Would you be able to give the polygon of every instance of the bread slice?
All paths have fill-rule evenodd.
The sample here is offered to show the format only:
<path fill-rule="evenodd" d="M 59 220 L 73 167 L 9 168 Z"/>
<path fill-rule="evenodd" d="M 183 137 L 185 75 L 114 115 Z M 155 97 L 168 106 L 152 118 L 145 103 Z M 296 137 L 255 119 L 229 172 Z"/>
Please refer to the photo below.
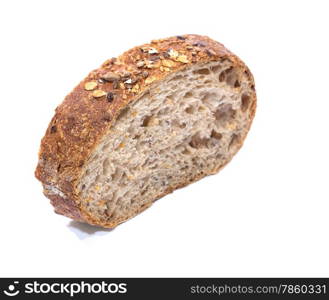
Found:
<path fill-rule="evenodd" d="M 67 96 L 62 104 L 58 106 L 41 143 L 36 176 L 43 184 L 44 194 L 51 200 L 56 212 L 77 220 L 104 227 L 112 228 L 143 211 L 157 199 L 204 176 L 218 172 L 224 165 L 228 163 L 241 146 L 246 136 L 255 113 L 256 97 L 253 77 L 244 63 L 221 44 L 205 36 L 185 35 L 155 41 L 129 50 L 119 57 L 108 60 L 100 68 L 93 71 Z"/>

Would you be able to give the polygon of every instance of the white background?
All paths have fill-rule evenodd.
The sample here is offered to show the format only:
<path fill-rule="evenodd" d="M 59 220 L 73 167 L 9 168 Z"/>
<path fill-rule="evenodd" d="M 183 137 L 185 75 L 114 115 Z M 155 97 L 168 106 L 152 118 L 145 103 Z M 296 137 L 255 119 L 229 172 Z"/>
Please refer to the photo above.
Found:
<path fill-rule="evenodd" d="M 329 276 L 329 206 L 328 179 L 329 53 L 328 32 L 328 1 L 119 1 L 0 1 L 0 18 L 1 147 L 0 254 L 0 276 L 263 276 Z M 243 148 L 223 171 L 165 197 L 142 214 L 111 231 L 78 224 L 62 216 L 56 215 L 41 190 L 41 185 L 34 177 L 39 144 L 56 106 L 86 74 L 107 59 L 137 45 L 156 39 L 184 33 L 205 34 L 223 43 L 245 61 L 255 76 L 258 99 L 258 108 L 253 126 Z"/>

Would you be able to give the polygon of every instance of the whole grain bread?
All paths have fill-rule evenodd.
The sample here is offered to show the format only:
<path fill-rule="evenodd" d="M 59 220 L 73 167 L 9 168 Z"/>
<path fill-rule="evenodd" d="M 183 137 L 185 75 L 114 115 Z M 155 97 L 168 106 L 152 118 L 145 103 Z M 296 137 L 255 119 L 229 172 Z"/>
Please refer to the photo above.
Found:
<path fill-rule="evenodd" d="M 49 198 L 57 213 L 89 224 L 112 228 L 146 209 L 157 199 L 204 176 L 218 172 L 241 147 L 253 120 L 256 107 L 256 95 L 253 77 L 245 64 L 221 44 L 205 36 L 193 35 L 184 35 L 162 39 L 131 49 L 117 58 L 110 59 L 80 82 L 58 107 L 42 140 L 35 175 L 42 182 L 45 195 Z"/>

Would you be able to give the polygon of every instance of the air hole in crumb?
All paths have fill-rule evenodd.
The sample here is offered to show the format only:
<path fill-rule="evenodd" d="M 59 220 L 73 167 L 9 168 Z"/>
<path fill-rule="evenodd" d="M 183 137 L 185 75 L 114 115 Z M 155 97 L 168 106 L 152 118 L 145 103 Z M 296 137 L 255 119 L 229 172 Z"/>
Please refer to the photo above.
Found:
<path fill-rule="evenodd" d="M 195 111 L 195 107 L 194 106 L 190 106 L 186 108 L 185 111 L 185 112 L 189 114 L 193 114 Z"/>
<path fill-rule="evenodd" d="M 125 107 L 125 108 L 121 110 L 117 118 L 117 121 L 125 117 L 126 116 L 127 116 L 129 109 L 129 107 Z"/>
<path fill-rule="evenodd" d="M 144 93 L 142 97 L 145 98 L 149 98 L 150 96 L 150 92 L 148 89 L 148 91 Z"/>
<path fill-rule="evenodd" d="M 166 107 L 162 109 L 158 112 L 158 115 L 165 115 L 169 113 L 170 109 L 169 107 Z"/>
<path fill-rule="evenodd" d="M 103 145 L 102 150 L 103 151 L 105 151 L 109 149 L 110 145 L 108 142 L 107 144 Z"/>
<path fill-rule="evenodd" d="M 186 127 L 186 123 L 180 123 L 180 121 L 176 119 L 172 121 L 171 124 L 171 125 L 175 127 L 184 128 Z"/>
<path fill-rule="evenodd" d="M 240 87 L 240 83 L 239 80 L 236 80 L 234 84 L 234 86 L 235 88 Z"/>
<path fill-rule="evenodd" d="M 193 93 L 192 95 L 192 92 L 186 92 L 184 96 L 184 98 L 188 98 L 192 97 Z"/>
<path fill-rule="evenodd" d="M 207 68 L 202 68 L 204 69 L 200 69 L 193 72 L 195 74 L 199 74 L 206 75 L 210 74 L 210 70 Z"/>
<path fill-rule="evenodd" d="M 250 96 L 246 94 L 243 94 L 241 97 L 241 110 L 244 112 L 248 109 L 250 101 Z"/>
<path fill-rule="evenodd" d="M 146 167 L 149 163 L 149 158 L 147 158 L 141 165 L 142 168 Z"/>
<path fill-rule="evenodd" d="M 222 82 L 226 81 L 227 84 L 232 87 L 239 87 L 240 85 L 238 73 L 236 69 L 232 67 L 229 68 L 225 70 L 220 73 L 218 78 L 220 82 Z"/>
<path fill-rule="evenodd" d="M 227 75 L 226 82 L 229 86 L 235 87 L 236 84 L 240 85 L 239 81 L 238 83 L 237 74 L 233 71 L 232 71 Z M 233 68 L 232 70 L 234 70 Z"/>
<path fill-rule="evenodd" d="M 222 138 L 222 134 L 218 132 L 217 132 L 214 130 L 212 130 L 211 135 L 212 138 L 219 140 Z"/>
<path fill-rule="evenodd" d="M 166 149 L 163 149 L 159 150 L 159 154 L 161 155 L 168 151 L 167 147 Z"/>
<path fill-rule="evenodd" d="M 124 172 L 120 169 L 118 168 L 117 167 L 115 171 L 112 175 L 112 179 L 113 181 L 117 181 L 122 177 L 123 173 Z"/>
<path fill-rule="evenodd" d="M 170 96 L 167 96 L 164 102 L 164 104 L 168 105 L 172 105 L 174 102 L 174 100 L 173 95 L 168 95 Z M 154 114 L 155 112 L 155 111 L 159 108 L 156 108 L 152 110 L 153 112 Z"/>
<path fill-rule="evenodd" d="M 236 134 L 233 134 L 230 141 L 228 148 L 231 149 L 231 148 L 236 146 L 239 142 L 240 138 L 240 136 Z"/>
<path fill-rule="evenodd" d="M 218 102 L 218 98 L 216 93 L 205 93 L 202 97 L 201 101 L 211 106 L 216 106 Z"/>
<path fill-rule="evenodd" d="M 222 123 L 226 123 L 227 121 L 232 120 L 235 116 L 236 111 L 233 109 L 231 104 L 222 104 L 214 114 L 216 120 Z"/>
<path fill-rule="evenodd" d="M 185 155 L 188 155 L 192 153 L 187 149 L 185 148 L 181 153 Z"/>
<path fill-rule="evenodd" d="M 220 73 L 218 77 L 219 81 L 222 82 L 225 80 L 225 71 L 224 71 Z"/>
<path fill-rule="evenodd" d="M 217 73 L 220 69 L 221 68 L 218 64 L 218 66 L 215 66 L 211 67 L 211 70 L 215 73 Z"/>
<path fill-rule="evenodd" d="M 141 147 L 147 144 L 147 141 L 144 140 L 139 142 L 139 146 Z"/>
<path fill-rule="evenodd" d="M 176 145 L 174 149 L 177 150 L 183 149 L 181 148 L 184 147 L 180 144 Z"/>
<path fill-rule="evenodd" d="M 251 77 L 250 72 L 247 70 L 244 71 L 244 72 L 247 77 Z"/>
<path fill-rule="evenodd" d="M 108 173 L 109 165 L 110 163 L 108 158 L 106 158 L 103 162 L 103 173 L 104 175 Z"/>
<path fill-rule="evenodd" d="M 182 75 L 178 75 L 174 77 L 167 82 L 176 81 L 183 78 L 183 76 Z"/>
<path fill-rule="evenodd" d="M 153 116 L 147 116 L 143 119 L 141 127 L 142 126 L 143 127 L 147 127 L 149 124 L 152 117 Z"/>
<path fill-rule="evenodd" d="M 194 148 L 198 149 L 207 147 L 209 139 L 210 138 L 201 138 L 198 132 L 197 134 L 193 135 L 189 144 L 192 148 Z"/>

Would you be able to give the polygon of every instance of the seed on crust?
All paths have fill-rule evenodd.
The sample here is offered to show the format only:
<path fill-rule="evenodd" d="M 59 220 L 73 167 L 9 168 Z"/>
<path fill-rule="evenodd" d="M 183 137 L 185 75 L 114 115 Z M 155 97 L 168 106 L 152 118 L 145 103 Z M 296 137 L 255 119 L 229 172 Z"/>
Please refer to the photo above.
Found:
<path fill-rule="evenodd" d="M 150 77 L 149 77 L 145 80 L 145 84 L 147 85 L 152 83 L 152 82 L 156 80 L 156 77 L 152 76 Z"/>
<path fill-rule="evenodd" d="M 153 48 L 149 48 L 148 53 L 151 54 L 157 54 L 158 53 L 157 49 Z"/>
<path fill-rule="evenodd" d="M 145 64 L 145 62 L 143 61 L 138 61 L 136 64 L 138 68 L 142 68 Z"/>
<path fill-rule="evenodd" d="M 96 81 L 88 81 L 90 82 L 86 82 L 84 86 L 85 90 L 89 91 L 94 90 L 97 86 L 98 85 Z"/>
<path fill-rule="evenodd" d="M 127 79 L 131 76 L 131 73 L 127 71 L 123 71 L 120 75 L 122 80 L 126 80 Z"/>
<path fill-rule="evenodd" d="M 127 84 L 132 84 L 132 79 L 130 78 L 125 81 L 123 82 Z"/>
<path fill-rule="evenodd" d="M 93 90 L 92 96 L 96 98 L 100 98 L 106 95 L 106 92 L 105 92 L 101 90 L 95 90 L 94 92 Z"/>
<path fill-rule="evenodd" d="M 170 67 L 168 68 L 173 67 L 175 66 L 175 62 L 171 60 L 165 59 L 163 60 L 162 61 L 162 65 L 165 67 Z"/>
<path fill-rule="evenodd" d="M 151 69 L 158 68 L 160 66 L 160 62 L 158 61 L 155 62 L 150 60 L 148 61 L 147 61 L 145 66 L 146 68 Z"/>
<path fill-rule="evenodd" d="M 140 87 L 139 88 L 139 84 L 136 84 L 136 86 L 135 84 L 131 90 L 131 92 L 136 93 L 138 92 Z"/>
<path fill-rule="evenodd" d="M 139 49 L 144 53 L 147 53 L 152 55 L 153 54 L 157 54 L 158 52 L 158 50 L 152 47 L 144 47 Z"/>
<path fill-rule="evenodd" d="M 182 63 L 189 63 L 189 60 L 188 60 L 186 55 L 179 55 L 176 59 L 176 61 L 178 61 Z"/>
<path fill-rule="evenodd" d="M 120 79 L 120 75 L 117 74 L 113 72 L 109 72 L 105 73 L 102 77 L 102 79 L 103 79 L 110 82 L 116 81 Z"/>
<path fill-rule="evenodd" d="M 109 82 L 113 82 L 119 80 L 120 80 L 120 75 L 113 72 L 109 72 L 105 74 L 101 77 L 105 80 Z"/>
<path fill-rule="evenodd" d="M 172 58 L 177 58 L 179 55 L 179 53 L 175 50 L 171 48 L 168 50 L 169 57 L 170 56 Z"/>

